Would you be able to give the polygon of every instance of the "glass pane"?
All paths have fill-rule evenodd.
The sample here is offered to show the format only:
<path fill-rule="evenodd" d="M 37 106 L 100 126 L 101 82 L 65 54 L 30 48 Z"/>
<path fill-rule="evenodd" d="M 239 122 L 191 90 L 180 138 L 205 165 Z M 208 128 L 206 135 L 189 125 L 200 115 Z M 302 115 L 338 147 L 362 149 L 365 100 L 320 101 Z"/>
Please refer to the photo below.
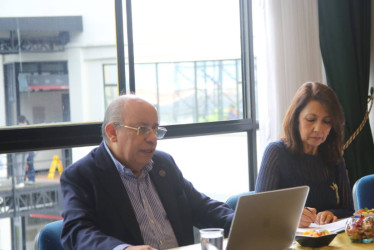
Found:
<path fill-rule="evenodd" d="M 62 205 L 60 183 L 60 175 L 64 168 L 88 153 L 94 147 L 80 147 L 82 148 L 49 150 L 28 152 L 20 152 L 8 154 L 0 154 L 0 249 L 22 249 L 23 238 L 26 244 L 26 249 L 34 249 L 34 240 L 36 235 L 44 225 L 50 222 L 61 219 Z M 12 247 L 12 234 L 14 237 L 14 241 L 17 245 Z M 24 234 L 21 232 L 25 230 Z"/>
<path fill-rule="evenodd" d="M 176 163 L 181 170 L 185 178 L 192 182 L 195 188 L 213 198 L 225 202 L 230 195 L 244 192 L 249 190 L 248 175 L 247 138 L 246 133 L 237 133 L 233 134 L 217 135 L 195 137 L 176 139 L 158 140 L 157 149 L 170 153 L 173 157 Z M 236 145 L 234 146 L 226 146 L 228 145 Z"/>
<path fill-rule="evenodd" d="M 50 1 L 17 1 L 5 0 L 0 9 L 0 100 L 5 100 L 0 103 L 0 126 L 13 126 L 18 124 L 18 117 L 24 114 L 32 125 L 41 125 L 59 123 L 102 121 L 107 99 L 110 94 L 104 89 L 104 64 L 114 65 L 110 73 L 105 76 L 110 83 L 117 85 L 116 66 L 116 43 L 114 2 L 109 2 L 105 0 L 83 1 L 78 1 L 67 0 L 60 4 L 50 4 Z"/>
<path fill-rule="evenodd" d="M 241 67 L 240 26 L 239 11 L 239 1 L 223 0 L 177 0 L 157 0 L 153 1 L 145 0 L 132 1 L 134 44 L 136 93 L 150 100 L 158 107 L 161 125 L 219 121 L 243 118 Z"/>
<path fill-rule="evenodd" d="M 113 64 L 105 64 L 104 67 L 104 83 L 105 85 L 110 84 L 117 84 L 118 77 L 117 76 L 117 65 Z"/>
<path fill-rule="evenodd" d="M 105 88 L 105 107 L 106 109 L 113 99 L 114 100 L 118 95 L 118 86 L 116 85 L 106 85 Z"/>
<path fill-rule="evenodd" d="M 117 74 L 117 65 L 113 64 L 108 64 L 104 65 L 104 83 L 105 103 L 105 110 L 114 98 L 118 96 L 118 87 L 117 83 L 118 79 Z"/>

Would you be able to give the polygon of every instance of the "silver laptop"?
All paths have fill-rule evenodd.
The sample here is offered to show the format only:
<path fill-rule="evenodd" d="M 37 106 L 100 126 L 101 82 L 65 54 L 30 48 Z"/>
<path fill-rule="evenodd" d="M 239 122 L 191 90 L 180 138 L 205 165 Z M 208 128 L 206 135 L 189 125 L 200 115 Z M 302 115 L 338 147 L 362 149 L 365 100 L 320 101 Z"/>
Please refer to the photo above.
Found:
<path fill-rule="evenodd" d="M 246 195 L 240 197 L 238 202 L 229 235 L 226 250 L 248 250 L 252 249 L 257 250 L 275 250 L 286 249 L 291 247 L 307 197 L 309 190 L 308 186 L 297 187 L 277 190 Z"/>

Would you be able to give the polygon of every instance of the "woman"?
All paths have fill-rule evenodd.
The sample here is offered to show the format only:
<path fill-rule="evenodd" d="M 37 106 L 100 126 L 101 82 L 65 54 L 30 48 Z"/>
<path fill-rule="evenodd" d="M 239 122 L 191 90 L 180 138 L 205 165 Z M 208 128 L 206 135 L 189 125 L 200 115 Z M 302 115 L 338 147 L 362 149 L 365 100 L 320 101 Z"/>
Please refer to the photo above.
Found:
<path fill-rule="evenodd" d="M 351 191 L 342 154 L 342 149 L 344 137 L 344 115 L 340 104 L 334 91 L 324 84 L 316 82 L 306 82 L 299 88 L 289 107 L 283 122 L 283 136 L 281 140 L 269 144 L 265 150 L 256 186 L 256 192 L 293 187 L 303 185 L 308 185 L 310 190 L 299 226 L 308 227 L 311 223 L 324 224 L 336 221 L 337 219 L 351 216 L 354 212 Z"/>

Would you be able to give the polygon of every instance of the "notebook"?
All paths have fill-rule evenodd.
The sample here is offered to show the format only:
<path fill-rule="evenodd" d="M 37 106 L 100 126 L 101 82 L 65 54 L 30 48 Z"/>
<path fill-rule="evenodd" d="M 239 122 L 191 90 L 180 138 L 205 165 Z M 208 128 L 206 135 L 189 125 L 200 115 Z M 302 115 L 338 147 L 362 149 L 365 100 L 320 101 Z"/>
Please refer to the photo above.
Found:
<path fill-rule="evenodd" d="M 346 218 L 340 219 L 338 221 L 322 225 L 317 224 L 312 222 L 308 228 L 298 228 L 296 232 L 297 233 L 302 233 L 309 230 L 314 230 L 318 231 L 325 230 L 329 231 L 331 233 L 339 233 L 345 231 L 346 224 L 350 217 Z"/>
<path fill-rule="evenodd" d="M 277 190 L 246 195 L 240 197 L 236 208 L 227 243 L 226 250 L 248 250 L 252 249 L 259 250 L 275 250 L 286 249 L 292 246 L 295 234 L 299 223 L 309 190 L 308 186 L 297 187 Z"/>

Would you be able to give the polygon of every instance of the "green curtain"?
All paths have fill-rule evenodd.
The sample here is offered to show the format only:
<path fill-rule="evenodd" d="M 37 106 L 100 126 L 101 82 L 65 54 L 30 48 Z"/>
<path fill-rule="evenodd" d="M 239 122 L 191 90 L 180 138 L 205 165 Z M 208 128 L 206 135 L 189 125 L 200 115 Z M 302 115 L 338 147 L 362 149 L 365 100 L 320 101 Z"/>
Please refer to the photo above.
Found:
<path fill-rule="evenodd" d="M 367 98 L 369 94 L 370 40 L 371 18 L 371 0 L 319 0 L 318 5 L 320 42 L 321 52 L 326 72 L 327 84 L 335 90 L 340 100 L 344 110 L 346 121 L 345 137 L 348 139 L 360 125 L 367 109 Z M 352 187 L 356 180 L 363 176 L 370 174 L 374 174 L 374 144 L 370 126 L 368 121 L 361 132 L 345 151 L 344 156 L 351 185 Z"/>

